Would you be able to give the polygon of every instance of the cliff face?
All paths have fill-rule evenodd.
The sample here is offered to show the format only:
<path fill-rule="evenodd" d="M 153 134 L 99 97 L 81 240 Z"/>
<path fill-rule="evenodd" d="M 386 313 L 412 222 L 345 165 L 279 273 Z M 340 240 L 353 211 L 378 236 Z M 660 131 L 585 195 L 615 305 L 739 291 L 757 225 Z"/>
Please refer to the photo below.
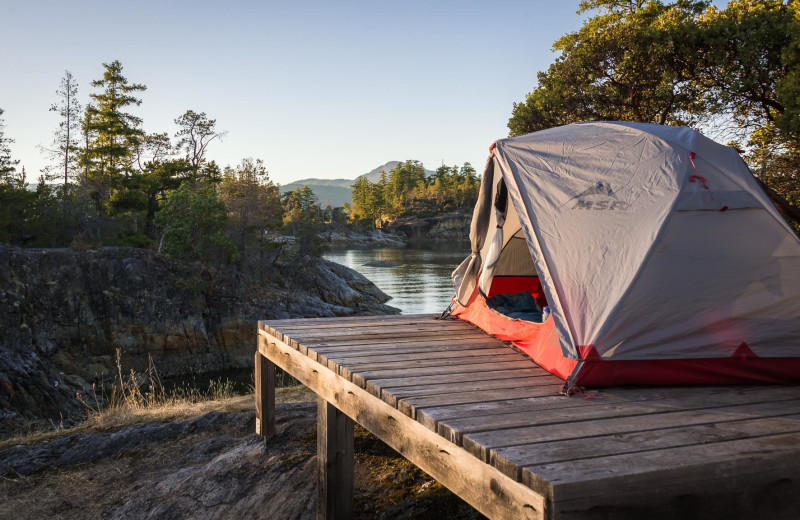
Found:
<path fill-rule="evenodd" d="M 391 223 L 388 228 L 389 232 L 405 236 L 410 239 L 421 238 L 436 240 L 456 241 L 461 240 L 469 240 L 469 235 L 472 213 L 453 212 L 443 214 L 428 218 L 406 217 L 399 218 Z"/>
<path fill-rule="evenodd" d="M 83 414 L 75 394 L 91 395 L 91 383 L 110 379 L 116 370 L 115 351 L 121 349 L 123 369 L 145 370 L 150 356 L 161 375 L 252 366 L 256 337 L 256 323 L 258 319 L 398 313 L 382 303 L 390 299 L 365 278 L 354 271 L 321 259 L 307 259 L 283 266 L 226 266 L 216 277 L 212 293 L 195 288 L 204 281 L 202 271 L 196 265 L 175 261 L 141 249 L 115 248 L 81 252 L 65 249 L 26 250 L 0 244 L 0 434 L 26 420 L 41 419 L 70 422 Z"/>

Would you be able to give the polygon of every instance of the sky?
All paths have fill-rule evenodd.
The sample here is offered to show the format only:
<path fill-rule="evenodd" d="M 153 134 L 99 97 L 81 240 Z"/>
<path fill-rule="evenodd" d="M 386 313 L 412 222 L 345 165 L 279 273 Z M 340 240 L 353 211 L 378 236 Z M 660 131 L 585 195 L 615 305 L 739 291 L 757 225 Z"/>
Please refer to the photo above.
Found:
<path fill-rule="evenodd" d="M 536 75 L 556 59 L 551 46 L 559 36 L 578 29 L 587 15 L 577 15 L 578 0 L 476 1 L 230 1 L 0 0 L 0 105 L 13 156 L 25 166 L 30 180 L 35 180 L 47 160 L 36 145 L 49 145 L 59 116 L 47 109 L 58 100 L 55 93 L 66 69 L 78 80 L 80 102 L 87 103 L 92 81 L 103 76 L 103 64 L 119 59 L 128 82 L 146 84 L 141 105 L 130 110 L 143 119 L 144 131 L 176 133 L 175 119 L 189 109 L 207 114 L 227 136 L 209 147 L 208 156 L 222 166 L 238 164 L 245 157 L 263 159 L 273 181 L 283 184 L 304 178 L 353 178 L 391 160 L 417 159 L 429 169 L 468 162 L 481 171 L 492 141 L 507 136 L 512 107 L 536 86 Z"/>

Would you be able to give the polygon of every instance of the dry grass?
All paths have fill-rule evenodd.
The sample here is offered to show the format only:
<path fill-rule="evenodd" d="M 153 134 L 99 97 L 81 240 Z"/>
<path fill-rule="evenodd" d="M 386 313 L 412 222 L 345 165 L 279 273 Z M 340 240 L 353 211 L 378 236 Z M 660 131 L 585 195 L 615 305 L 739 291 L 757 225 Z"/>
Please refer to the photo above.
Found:
<path fill-rule="evenodd" d="M 108 398 L 104 399 L 93 390 L 93 396 L 76 395 L 78 399 L 88 408 L 87 418 L 82 424 L 66 429 L 54 425 L 52 430 L 25 434 L 0 441 L 0 451 L 15 445 L 42 442 L 58 436 L 89 432 L 111 431 L 126 426 L 154 421 L 169 421 L 186 420 L 213 411 L 234 413 L 254 410 L 254 394 L 237 395 L 229 381 L 212 381 L 207 391 L 201 391 L 195 388 L 184 386 L 166 390 L 151 359 L 146 374 L 138 374 L 131 370 L 129 374 L 123 375 L 120 351 L 117 349 L 117 376 Z M 301 385 L 276 388 L 276 402 L 311 402 L 316 398 L 312 391 Z"/>

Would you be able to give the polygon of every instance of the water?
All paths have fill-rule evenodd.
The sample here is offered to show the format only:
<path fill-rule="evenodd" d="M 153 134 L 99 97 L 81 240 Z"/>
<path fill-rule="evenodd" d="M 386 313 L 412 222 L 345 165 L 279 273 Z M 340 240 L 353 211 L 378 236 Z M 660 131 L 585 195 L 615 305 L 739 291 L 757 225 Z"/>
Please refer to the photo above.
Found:
<path fill-rule="evenodd" d="M 448 306 L 454 292 L 450 273 L 469 255 L 469 243 L 465 242 L 410 245 L 403 248 L 389 247 L 369 248 L 332 249 L 324 255 L 325 258 L 356 270 L 365 276 L 392 298 L 387 304 L 400 309 L 403 314 L 426 313 L 440 313 Z M 376 267 L 363 265 L 372 261 L 384 261 L 399 264 L 395 267 Z"/>
<path fill-rule="evenodd" d="M 390 247 L 380 248 L 333 248 L 323 256 L 330 260 L 354 269 L 368 278 L 387 294 L 393 297 L 387 304 L 401 309 L 403 314 L 424 313 L 441 313 L 449 304 L 454 292 L 450 276 L 452 272 L 469 254 L 469 242 L 414 245 L 403 248 Z M 168 390 L 176 388 L 193 388 L 204 392 L 208 391 L 211 381 L 229 381 L 235 393 L 251 393 L 254 384 L 252 368 L 246 368 L 190 375 L 163 381 Z M 297 383 L 279 370 L 276 375 L 276 386 L 284 386 Z M 398 263 L 397 267 L 371 267 L 362 264 L 376 260 Z"/>

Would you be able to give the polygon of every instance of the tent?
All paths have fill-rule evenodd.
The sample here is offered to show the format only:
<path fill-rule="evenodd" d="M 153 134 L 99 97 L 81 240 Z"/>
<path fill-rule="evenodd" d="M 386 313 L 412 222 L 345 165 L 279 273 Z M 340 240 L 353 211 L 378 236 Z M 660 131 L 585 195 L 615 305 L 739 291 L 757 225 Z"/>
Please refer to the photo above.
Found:
<path fill-rule="evenodd" d="M 471 223 L 471 254 L 452 274 L 456 290 L 451 314 L 501 339 L 510 341 L 545 369 L 566 380 L 565 387 L 628 384 L 689 384 L 800 383 L 800 241 L 772 204 L 735 149 L 718 144 L 689 128 L 617 122 L 592 122 L 567 125 L 493 143 Z M 493 303 L 500 296 L 518 294 L 534 302 L 529 319 L 520 319 Z M 547 305 L 551 317 L 535 314 Z"/>

